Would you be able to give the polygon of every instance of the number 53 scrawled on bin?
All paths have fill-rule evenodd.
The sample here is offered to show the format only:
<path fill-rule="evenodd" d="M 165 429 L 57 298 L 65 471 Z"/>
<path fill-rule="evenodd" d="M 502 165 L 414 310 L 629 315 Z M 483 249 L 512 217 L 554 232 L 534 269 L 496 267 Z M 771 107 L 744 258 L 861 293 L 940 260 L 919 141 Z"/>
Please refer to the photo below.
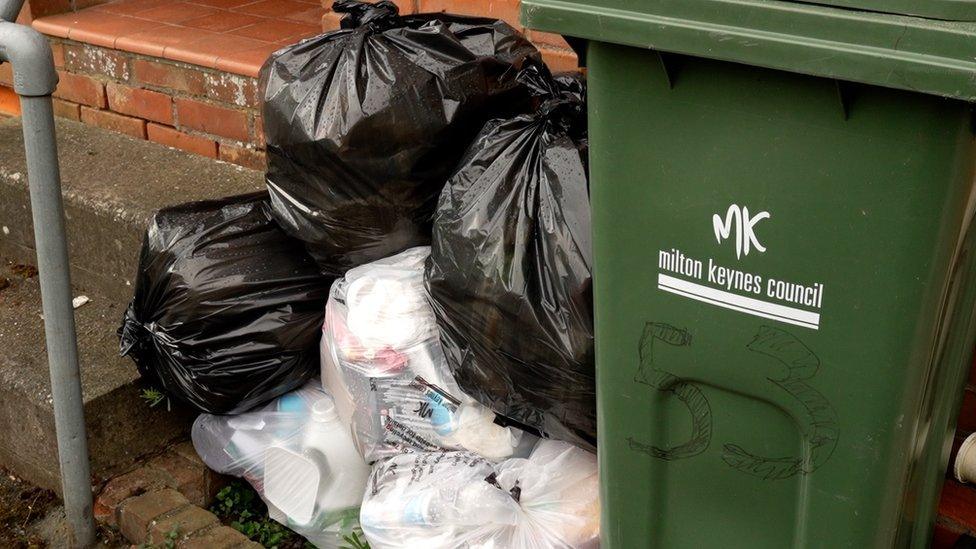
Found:
<path fill-rule="evenodd" d="M 756 455 L 731 441 L 723 444 L 722 460 L 736 470 L 768 480 L 783 479 L 813 472 L 828 460 L 836 447 L 839 433 L 836 414 L 824 396 L 807 383 L 819 370 L 820 360 L 804 343 L 788 332 L 768 326 L 761 326 L 745 347 L 757 355 L 757 360 L 775 360 L 785 367 L 785 375 L 765 377 L 771 385 L 771 400 L 785 410 L 791 410 L 802 436 L 801 456 L 776 457 Z M 675 396 L 684 404 L 692 418 L 692 434 L 684 443 L 668 447 L 661 447 L 628 438 L 630 448 L 658 459 L 670 461 L 698 456 L 709 447 L 713 433 L 711 405 L 700 387 L 671 373 L 654 360 L 654 346 L 690 347 L 692 340 L 689 331 L 663 323 L 648 322 L 645 326 L 639 347 L 640 365 L 634 381 Z"/>

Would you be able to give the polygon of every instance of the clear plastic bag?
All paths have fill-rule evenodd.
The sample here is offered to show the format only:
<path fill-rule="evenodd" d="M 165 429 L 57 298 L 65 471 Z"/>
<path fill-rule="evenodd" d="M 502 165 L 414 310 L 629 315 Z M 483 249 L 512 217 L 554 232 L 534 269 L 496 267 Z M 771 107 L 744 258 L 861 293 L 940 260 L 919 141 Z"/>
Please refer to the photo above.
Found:
<path fill-rule="evenodd" d="M 600 513 L 596 456 L 569 443 L 541 439 L 528 458 L 512 458 L 496 465 L 478 455 L 467 452 L 414 453 L 397 456 L 374 466 L 361 510 L 362 530 L 373 549 L 418 547 L 528 549 L 581 548 L 598 547 Z"/>
<path fill-rule="evenodd" d="M 335 395 L 340 416 L 352 425 L 357 445 L 369 462 L 412 450 L 467 449 L 496 460 L 512 456 L 522 441 L 522 432 L 495 424 L 496 415 L 460 391 L 447 366 L 440 344 L 434 317 L 423 288 L 424 263 L 429 253 L 429 247 L 416 247 L 390 257 L 355 268 L 334 283 L 328 301 L 321 345 L 323 381 L 330 392 Z"/>
<path fill-rule="evenodd" d="M 348 427 L 339 420 L 332 397 L 323 390 L 318 380 L 312 380 L 302 388 L 282 396 L 259 409 L 235 416 L 200 415 L 191 427 L 194 448 L 209 468 L 221 473 L 244 478 L 254 487 L 268 506 L 271 518 L 291 528 L 321 549 L 340 548 L 344 537 L 359 532 L 359 509 L 370 470 L 357 451 L 348 432 Z"/>

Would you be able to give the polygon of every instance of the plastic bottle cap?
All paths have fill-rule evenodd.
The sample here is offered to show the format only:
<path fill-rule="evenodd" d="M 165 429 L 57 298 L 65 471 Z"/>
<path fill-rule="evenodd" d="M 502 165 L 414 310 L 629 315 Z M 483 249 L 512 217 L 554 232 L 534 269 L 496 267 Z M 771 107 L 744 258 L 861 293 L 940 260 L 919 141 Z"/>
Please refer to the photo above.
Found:
<path fill-rule="evenodd" d="M 316 422 L 324 423 L 338 420 L 338 416 L 333 399 L 329 397 L 324 397 L 316 401 L 312 406 L 312 410 L 311 419 Z"/>

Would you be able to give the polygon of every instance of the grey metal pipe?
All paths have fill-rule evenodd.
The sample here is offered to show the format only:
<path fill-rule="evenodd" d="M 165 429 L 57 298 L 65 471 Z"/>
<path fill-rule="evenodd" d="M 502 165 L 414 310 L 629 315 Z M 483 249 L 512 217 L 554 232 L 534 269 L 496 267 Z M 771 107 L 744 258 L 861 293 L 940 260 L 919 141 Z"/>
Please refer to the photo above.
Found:
<path fill-rule="evenodd" d="M 24 0 L 0 0 L 0 20 L 13 22 L 15 21 L 19 13 L 24 2 Z"/>
<path fill-rule="evenodd" d="M 73 547 L 89 547 L 95 541 L 89 461 L 68 260 L 68 255 L 51 94 L 56 87 L 57 77 L 48 40 L 29 27 L 7 22 L 17 15 L 24 0 L 0 0 L 0 32 L 0 62 L 11 61 L 14 77 L 14 90 L 20 97 L 29 186 L 40 283 L 64 503 Z"/>
<path fill-rule="evenodd" d="M 30 27 L 0 20 L 0 62 L 6 61 L 11 63 L 13 69 L 14 91 L 21 96 L 41 96 L 50 95 L 56 87 L 58 79 L 53 62 L 53 57 L 50 45 L 45 37 Z M 0 8 L 5 6 L 1 3 Z"/>
<path fill-rule="evenodd" d="M 66 517 L 76 545 L 84 547 L 94 544 L 95 530 L 92 515 L 92 495 L 89 460 L 79 366 L 60 181 L 51 96 L 21 97 L 21 104 L 32 212 L 38 264 L 59 458 Z"/>
<path fill-rule="evenodd" d="M 68 256 L 51 96 L 21 97 L 21 105 L 32 213 L 34 227 L 54 412 L 66 515 L 77 543 L 83 547 L 94 543 L 95 530 L 92 515 L 92 495 L 88 452 L 70 279 L 68 265 Z"/>

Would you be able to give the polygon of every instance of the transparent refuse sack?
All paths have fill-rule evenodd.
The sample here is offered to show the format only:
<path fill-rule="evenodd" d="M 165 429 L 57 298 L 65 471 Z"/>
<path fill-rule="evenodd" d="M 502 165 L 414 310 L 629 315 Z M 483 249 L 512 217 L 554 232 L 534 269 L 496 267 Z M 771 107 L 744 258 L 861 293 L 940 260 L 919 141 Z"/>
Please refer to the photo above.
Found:
<path fill-rule="evenodd" d="M 471 452 L 420 452 L 400 455 L 374 465 L 360 515 L 363 532 L 373 549 L 397 549 L 418 547 L 520 549 L 594 548 L 599 546 L 600 510 L 596 456 L 569 443 L 541 439 L 527 458 L 512 458 L 496 464 Z"/>
<path fill-rule="evenodd" d="M 327 389 L 335 396 L 340 416 L 352 426 L 357 445 L 369 462 L 413 450 L 466 449 L 495 460 L 509 457 L 531 442 L 520 430 L 495 424 L 496 415 L 462 392 L 452 377 L 441 348 L 434 316 L 426 297 L 423 282 L 424 263 L 429 254 L 429 247 L 415 247 L 396 255 L 352 269 L 333 284 L 327 305 L 321 345 L 322 377 Z"/>
<path fill-rule="evenodd" d="M 347 426 L 339 420 L 332 397 L 323 390 L 318 380 L 313 380 L 301 388 L 282 396 L 259 409 L 235 416 L 200 415 L 192 426 L 192 438 L 195 449 L 207 466 L 220 473 L 244 478 L 253 486 L 268 506 L 270 517 L 295 531 L 321 549 L 344 548 L 348 536 L 359 535 L 359 509 L 370 470 L 354 446 Z"/>
<path fill-rule="evenodd" d="M 275 52 L 263 66 L 260 76 L 268 157 L 267 185 L 272 197 L 275 217 L 287 233 L 304 241 L 324 273 L 339 276 L 349 268 L 386 257 L 413 246 L 429 244 L 431 217 L 440 191 L 464 151 L 484 123 L 491 118 L 529 112 L 532 100 L 527 87 L 514 79 L 521 65 L 541 59 L 538 50 L 509 24 L 493 19 L 450 15 L 442 13 L 400 15 L 394 2 L 334 1 L 332 11 L 344 14 L 340 29 L 310 38 Z"/>

